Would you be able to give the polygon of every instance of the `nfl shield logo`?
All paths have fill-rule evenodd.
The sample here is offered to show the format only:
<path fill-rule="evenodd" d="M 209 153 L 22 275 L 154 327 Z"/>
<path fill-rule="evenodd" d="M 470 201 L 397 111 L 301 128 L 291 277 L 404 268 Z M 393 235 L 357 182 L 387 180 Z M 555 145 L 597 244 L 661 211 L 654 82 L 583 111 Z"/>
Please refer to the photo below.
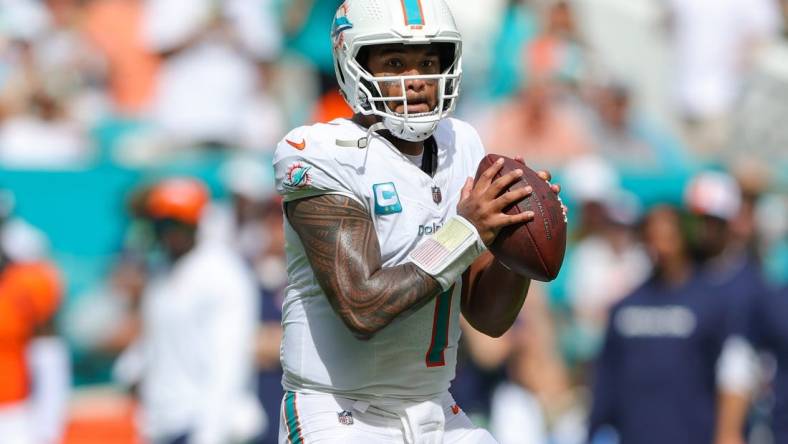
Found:
<path fill-rule="evenodd" d="M 437 204 L 439 204 L 442 200 L 442 194 L 440 188 L 436 186 L 432 187 L 432 193 L 433 201 Z"/>
<path fill-rule="evenodd" d="M 338 413 L 338 419 L 339 423 L 348 426 L 353 425 L 354 422 L 353 417 L 351 412 L 347 411 L 343 411 Z"/>

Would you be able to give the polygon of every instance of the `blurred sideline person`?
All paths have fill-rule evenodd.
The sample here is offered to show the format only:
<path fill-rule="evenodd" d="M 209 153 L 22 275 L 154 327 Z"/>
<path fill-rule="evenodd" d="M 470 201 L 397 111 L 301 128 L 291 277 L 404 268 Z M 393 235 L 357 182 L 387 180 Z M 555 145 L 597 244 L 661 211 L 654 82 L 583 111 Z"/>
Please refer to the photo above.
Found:
<path fill-rule="evenodd" d="M 706 280 L 695 270 L 679 212 L 674 207 L 656 207 L 647 215 L 643 228 L 645 244 L 654 261 L 653 274 L 644 284 L 612 308 L 602 353 L 597 362 L 593 392 L 594 397 L 590 421 L 591 439 L 606 424 L 617 430 L 621 442 L 629 444 L 671 443 L 676 444 L 701 444 L 714 442 L 718 385 L 724 385 L 724 366 L 720 364 L 723 347 L 731 332 L 728 304 L 712 291 Z"/>
<path fill-rule="evenodd" d="M 648 277 L 651 265 L 647 253 L 637 238 L 634 228 L 641 217 L 640 203 L 636 197 L 621 188 L 619 175 L 608 162 L 600 157 L 592 155 L 575 159 L 563 170 L 564 190 L 578 202 L 580 218 L 576 230 L 580 237 L 565 260 L 564 270 L 566 285 L 566 296 L 572 307 L 579 332 L 572 351 L 583 364 L 598 356 L 610 307 L 628 294 Z"/>
<path fill-rule="evenodd" d="M 55 332 L 54 317 L 61 303 L 63 287 L 59 273 L 55 266 L 40 258 L 35 233 L 20 230 L 17 222 L 9 221 L 2 215 L 2 244 L 0 250 L 0 442 L 7 444 L 55 444 L 61 441 L 70 386 L 70 362 L 65 345 Z"/>
<path fill-rule="evenodd" d="M 461 37 L 444 0 L 348 0 L 337 10 L 331 34 L 338 79 L 342 92 L 355 114 L 352 120 L 341 119 L 293 130 L 278 145 L 274 160 L 277 188 L 284 198 L 289 282 L 283 308 L 284 335 L 282 349 L 284 395 L 279 443 L 325 442 L 344 443 L 494 443 L 492 436 L 472 423 L 448 392 L 455 371 L 460 311 L 472 327 L 490 336 L 500 336 L 515 322 L 531 281 L 506 270 L 486 249 L 503 226 L 533 219 L 530 211 L 510 218 L 501 209 L 528 196 L 530 187 L 498 195 L 523 173 L 519 169 L 493 181 L 503 162 L 491 166 L 474 185 L 472 178 L 485 152 L 476 130 L 464 122 L 448 118 L 458 97 L 461 72 Z"/>
<path fill-rule="evenodd" d="M 754 303 L 750 304 L 747 322 L 747 338 L 757 349 L 771 353 L 776 360 L 776 371 L 771 385 L 774 393 L 774 404 L 772 412 L 772 431 L 775 444 L 788 444 L 788 361 L 788 324 L 784 321 L 788 315 L 788 286 L 780 290 L 761 294 Z M 755 393 L 751 392 L 738 397 L 731 397 L 729 414 L 733 415 L 733 424 L 738 428 L 732 428 L 727 436 L 731 439 L 718 444 L 737 443 L 744 442 L 742 426 L 746 420 L 750 398 Z"/>
<path fill-rule="evenodd" d="M 153 222 L 156 239 L 165 257 L 160 269 L 152 271 L 142 296 L 141 308 L 142 326 L 141 337 L 121 357 L 115 370 L 119 378 L 130 384 L 138 384 L 142 407 L 143 433 L 155 444 L 218 444 L 247 442 L 261 431 L 263 416 L 254 394 L 253 379 L 254 340 L 258 299 L 253 280 L 239 255 L 225 243 L 209 237 L 198 243 L 197 231 L 201 215 L 210 198 L 204 184 L 194 179 L 176 178 L 162 181 L 150 189 L 145 200 L 147 213 Z"/>
<path fill-rule="evenodd" d="M 224 216 L 229 219 L 227 228 L 230 233 L 229 240 L 235 248 L 251 266 L 256 267 L 258 263 L 266 254 L 271 242 L 275 242 L 274 235 L 264 223 L 264 215 L 267 208 L 272 202 L 281 203 L 279 196 L 276 192 L 274 186 L 273 170 L 270 165 L 269 161 L 258 156 L 240 154 L 232 157 L 223 164 L 220 170 L 220 176 L 224 189 L 229 193 L 227 205 L 223 205 L 221 210 L 226 213 L 231 213 Z M 218 211 L 212 207 L 213 212 Z"/>
<path fill-rule="evenodd" d="M 236 156 L 223 165 L 220 175 L 225 187 L 231 195 L 231 208 L 224 209 L 233 213 L 231 227 L 234 236 L 230 241 L 243 257 L 254 274 L 260 299 L 255 349 L 255 360 L 257 372 L 257 392 L 270 424 L 276 424 L 279 419 L 279 408 L 283 394 L 281 383 L 282 375 L 280 360 L 280 350 L 282 333 L 281 314 L 284 292 L 287 281 L 283 216 L 280 196 L 275 192 L 272 167 L 256 158 L 247 156 Z M 255 440 L 255 444 L 275 444 L 278 439 L 278 428 L 269 427 L 266 431 Z"/>
<path fill-rule="evenodd" d="M 694 253 L 699 264 L 699 272 L 720 304 L 728 307 L 731 337 L 726 342 L 721 363 L 723 370 L 720 375 L 723 383 L 719 408 L 720 419 L 717 432 L 719 444 L 743 444 L 744 415 L 747 409 L 747 401 L 757 382 L 757 372 L 751 346 L 746 340 L 747 313 L 751 312 L 753 304 L 759 304 L 769 292 L 759 259 L 748 248 L 747 239 L 737 235 L 733 228 L 746 218 L 741 189 L 734 178 L 723 172 L 707 171 L 695 176 L 688 185 L 685 195 L 685 204 L 693 216 L 694 240 Z"/>

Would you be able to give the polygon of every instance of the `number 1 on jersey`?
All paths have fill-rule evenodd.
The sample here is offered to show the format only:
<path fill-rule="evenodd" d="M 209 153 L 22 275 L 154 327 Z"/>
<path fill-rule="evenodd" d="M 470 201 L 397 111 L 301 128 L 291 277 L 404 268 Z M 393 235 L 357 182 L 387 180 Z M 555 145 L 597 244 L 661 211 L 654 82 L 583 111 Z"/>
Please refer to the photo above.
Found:
<path fill-rule="evenodd" d="M 435 298 L 435 307 L 431 339 L 431 343 L 426 355 L 426 367 L 437 367 L 445 365 L 445 358 L 444 353 L 448 343 L 450 311 L 451 309 L 454 286 L 449 289 Z"/>

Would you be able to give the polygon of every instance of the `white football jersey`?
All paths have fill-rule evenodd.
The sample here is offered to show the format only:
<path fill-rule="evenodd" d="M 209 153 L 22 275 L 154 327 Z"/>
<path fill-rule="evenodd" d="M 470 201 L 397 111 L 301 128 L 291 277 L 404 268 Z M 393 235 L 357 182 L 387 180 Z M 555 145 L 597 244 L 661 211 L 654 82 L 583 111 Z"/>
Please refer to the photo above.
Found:
<path fill-rule="evenodd" d="M 281 349 L 284 372 L 283 384 L 286 390 L 334 393 L 353 398 L 389 398 L 424 399 L 446 391 L 454 377 L 459 330 L 461 278 L 454 287 L 412 314 L 396 320 L 367 341 L 357 340 L 333 310 L 314 276 L 307 255 L 297 234 L 285 219 L 286 245 L 289 281 L 283 306 L 284 335 Z M 383 267 L 392 267 L 408 262 L 408 255 L 424 237 L 438 230 L 455 212 L 466 178 L 473 177 L 485 152 L 477 132 L 468 124 L 455 119 L 443 119 L 434 135 L 437 146 L 437 168 L 432 178 L 380 136 L 371 136 L 368 149 L 341 147 L 336 142 L 361 139 L 366 136 L 366 129 L 346 119 L 339 119 L 329 123 L 300 127 L 289 133 L 277 148 L 274 158 L 277 189 L 286 202 L 322 194 L 340 194 L 354 199 L 366 208 L 374 224 L 380 246 Z"/>

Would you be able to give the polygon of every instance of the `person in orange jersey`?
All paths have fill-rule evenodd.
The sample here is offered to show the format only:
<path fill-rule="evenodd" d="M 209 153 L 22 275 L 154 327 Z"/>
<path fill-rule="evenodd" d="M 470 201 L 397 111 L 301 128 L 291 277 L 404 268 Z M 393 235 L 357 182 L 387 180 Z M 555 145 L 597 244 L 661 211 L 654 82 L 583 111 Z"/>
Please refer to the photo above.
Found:
<path fill-rule="evenodd" d="M 4 252 L 0 252 L 0 441 L 9 444 L 47 444 L 59 442 L 69 384 L 68 360 L 64 345 L 54 332 L 53 318 L 61 301 L 62 286 L 58 271 L 53 265 L 42 261 L 14 261 Z"/>

